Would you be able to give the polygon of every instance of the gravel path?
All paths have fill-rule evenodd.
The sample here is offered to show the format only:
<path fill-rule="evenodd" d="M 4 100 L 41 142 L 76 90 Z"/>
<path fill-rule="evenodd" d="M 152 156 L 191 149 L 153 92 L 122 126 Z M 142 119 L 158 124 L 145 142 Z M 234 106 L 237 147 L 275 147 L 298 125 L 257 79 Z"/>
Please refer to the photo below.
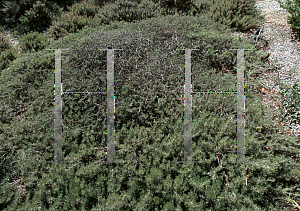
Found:
<path fill-rule="evenodd" d="M 264 1 L 258 1 L 256 4 L 257 8 L 259 8 L 265 16 L 266 21 L 263 26 L 264 26 L 264 30 L 263 35 L 265 39 L 269 41 L 270 49 L 267 51 L 271 53 L 270 61 L 277 64 L 281 69 L 279 72 L 279 78 L 285 83 L 291 87 L 295 82 L 299 82 L 300 77 L 299 64 L 300 58 L 298 50 L 299 50 L 299 43 L 295 42 L 292 36 L 290 26 L 287 22 L 287 17 L 289 14 L 287 11 L 280 7 L 279 3 L 275 0 L 266 0 Z M 275 89 L 279 92 L 279 87 L 274 84 L 270 83 L 265 85 L 268 89 Z M 295 71 L 292 70 L 295 69 Z"/>
<path fill-rule="evenodd" d="M 279 96 L 278 92 L 280 91 L 279 85 L 284 85 L 293 86 L 295 82 L 300 83 L 300 70 L 299 65 L 300 57 L 299 52 L 300 46 L 300 42 L 296 42 L 292 33 L 290 25 L 287 21 L 289 14 L 286 10 L 282 8 L 277 0 L 264 0 L 260 1 L 257 1 L 255 6 L 258 8 L 265 17 L 265 21 L 263 25 L 263 38 L 269 42 L 269 48 L 266 52 L 270 53 L 269 61 L 280 68 L 276 71 L 271 73 L 263 73 L 261 79 L 261 86 L 268 90 L 274 90 L 276 96 Z M 300 136 L 300 124 L 289 123 L 291 119 L 287 118 L 282 124 L 291 135 Z M 275 102 L 273 97 L 269 95 L 264 101 L 268 106 L 276 110 L 280 107 L 279 98 L 277 98 Z M 286 2 L 286 0 L 282 0 L 282 2 Z"/>
<path fill-rule="evenodd" d="M 258 91 L 262 93 L 262 100 L 267 107 L 271 109 L 273 117 L 280 115 L 279 107 L 282 107 L 280 91 L 280 86 L 293 86 L 295 82 L 300 83 L 300 78 L 299 80 L 300 72 L 299 64 L 300 58 L 300 42 L 294 39 L 290 25 L 287 22 L 289 14 L 286 10 L 282 8 L 277 0 L 257 0 L 255 6 L 264 16 L 264 23 L 261 25 L 263 29 L 260 36 L 264 42 L 259 39 L 257 45 L 259 46 L 267 41 L 269 45 L 261 49 L 266 53 L 270 53 L 269 62 L 270 60 L 270 67 L 274 66 L 277 67 L 275 71 L 269 72 L 257 71 L 261 73 L 258 79 L 260 84 Z M 292 118 L 288 117 L 282 119 L 277 117 L 274 121 L 274 127 L 283 127 L 285 133 L 294 136 L 300 136 L 300 125 L 298 124 L 291 123 Z M 253 33 L 234 32 L 233 35 L 248 39 L 254 44 Z M 286 2 L 286 0 L 282 0 L 282 2 Z"/>

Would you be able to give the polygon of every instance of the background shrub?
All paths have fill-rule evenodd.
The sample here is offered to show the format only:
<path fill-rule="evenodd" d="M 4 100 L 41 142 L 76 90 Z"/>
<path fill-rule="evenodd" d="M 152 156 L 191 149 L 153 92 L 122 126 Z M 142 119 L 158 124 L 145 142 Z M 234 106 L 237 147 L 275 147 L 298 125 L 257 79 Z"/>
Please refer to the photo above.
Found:
<path fill-rule="evenodd" d="M 226 0 L 228 1 L 220 0 L 208 0 L 206 4 L 201 0 L 195 0 L 195 5 L 202 6 L 206 10 L 200 10 L 201 13 L 203 13 L 213 20 L 217 22 L 228 26 L 235 30 L 240 31 L 246 31 L 250 29 L 263 23 L 264 16 L 262 16 L 255 6 L 255 0 Z"/>
<path fill-rule="evenodd" d="M 95 4 L 97 6 L 103 6 L 108 3 L 114 3 L 115 0 L 89 0 L 89 2 Z"/>
<path fill-rule="evenodd" d="M 0 1 L 0 26 L 4 26 L 5 25 L 4 14 L 2 10 L 1 11 L 2 7 L 3 9 L 4 1 Z"/>
<path fill-rule="evenodd" d="M 0 56 L 0 70 L 2 70 L 6 68 L 11 62 L 12 61 L 16 58 L 17 52 L 17 50 L 12 48 L 11 49 L 7 49 L 3 51 L 1 51 Z"/>
<path fill-rule="evenodd" d="M 57 4 L 50 1 L 43 0 L 39 1 L 35 0 L 18 0 L 16 1 L 9 1 L 5 2 L 4 6 L 5 7 L 1 9 L 5 16 L 5 22 L 9 28 L 15 31 L 19 35 L 33 31 L 41 32 L 47 28 L 51 24 L 52 20 L 56 20 L 57 17 L 61 14 L 62 10 Z"/>
<path fill-rule="evenodd" d="M 109 24 L 115 21 L 122 21 L 130 22 L 158 16 L 161 12 L 160 7 L 151 1 L 147 0 L 137 1 L 119 0 L 112 3 L 108 3 L 101 7 L 94 4 L 90 1 L 84 1 L 80 3 L 72 5 L 67 13 L 63 14 L 60 19 L 56 21 L 48 28 L 47 32 L 48 36 L 52 38 L 57 39 L 66 35 L 70 33 L 75 33 L 79 30 L 86 26 L 91 27 L 96 27 L 105 24 Z"/>
<path fill-rule="evenodd" d="M 89 1 L 84 1 L 80 3 L 76 3 L 70 6 L 67 6 L 68 9 L 70 13 L 75 14 L 73 15 L 81 16 L 94 17 L 97 12 L 98 14 L 98 12 L 100 8 L 101 7 L 97 6 Z"/>
<path fill-rule="evenodd" d="M 158 16 L 161 13 L 160 8 L 158 5 L 152 2 L 147 0 L 143 0 L 139 3 L 135 1 L 125 0 L 118 0 L 114 3 L 105 5 L 101 10 L 96 16 L 95 26 L 98 26 L 104 24 L 109 24 L 114 21 L 119 21 L 132 22 L 135 20 L 137 21 Z"/>
<path fill-rule="evenodd" d="M 13 46 L 10 41 L 8 35 L 7 37 L 8 32 L 3 29 L 5 28 L 1 27 L 0 28 L 0 70 L 2 70 L 6 68 L 9 64 L 12 61 L 16 58 L 17 50 L 14 49 Z"/>
<path fill-rule="evenodd" d="M 44 49 L 47 44 L 46 39 L 46 37 L 41 34 L 37 32 L 33 32 L 20 36 L 19 37 L 19 44 L 23 52 L 32 52 L 32 51 L 36 52 L 42 49 Z"/>
<path fill-rule="evenodd" d="M 57 39 L 66 35 L 70 33 L 75 33 L 82 29 L 85 26 L 92 26 L 94 21 L 94 17 L 98 12 L 100 8 L 100 7 L 90 3 L 86 1 L 82 1 L 84 2 L 74 4 L 70 7 L 68 7 L 69 11 L 61 15 L 60 19 L 59 19 L 53 22 L 51 26 L 47 29 L 47 35 L 52 38 Z"/>
<path fill-rule="evenodd" d="M 69 7 L 76 3 L 80 3 L 84 0 L 63 0 L 65 1 L 59 0 L 46 0 L 49 1 L 54 2 L 58 5 L 63 9 L 63 11 L 69 12 Z"/>
<path fill-rule="evenodd" d="M 180 13 L 187 13 L 191 10 L 194 5 L 192 0 L 165 0 L 157 1 L 159 0 L 153 0 L 154 3 L 158 3 L 159 1 L 159 6 L 162 8 L 169 9 L 171 10 L 174 9 Z"/>
<path fill-rule="evenodd" d="M 8 49 L 12 47 L 12 44 L 10 42 L 8 37 L 7 36 L 8 32 L 3 29 L 5 28 L 1 27 L 0 28 L 0 52 L 5 51 L 3 50 Z"/>

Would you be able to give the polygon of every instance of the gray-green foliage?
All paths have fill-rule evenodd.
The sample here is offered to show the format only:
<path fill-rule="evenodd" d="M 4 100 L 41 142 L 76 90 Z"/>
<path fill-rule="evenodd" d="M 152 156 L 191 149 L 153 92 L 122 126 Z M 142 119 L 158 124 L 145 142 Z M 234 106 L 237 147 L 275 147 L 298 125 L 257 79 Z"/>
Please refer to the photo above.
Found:
<path fill-rule="evenodd" d="M 175 161 L 182 161 L 184 156 L 184 89 L 184 51 L 175 49 L 193 48 L 202 50 L 192 51 L 193 91 L 202 90 L 229 91 L 236 90 L 236 68 L 236 52 L 227 49 L 246 48 L 254 48 L 250 43 L 231 37 L 229 28 L 213 22 L 204 16 L 196 17 L 172 15 L 161 18 L 155 18 L 141 21 L 137 23 L 114 22 L 110 25 L 91 29 L 86 28 L 78 34 L 71 34 L 51 44 L 49 48 L 71 48 L 77 51 L 62 51 L 62 78 L 64 91 L 85 91 L 106 92 L 106 51 L 84 50 L 111 47 L 124 50 L 115 52 L 114 72 L 115 76 L 115 140 L 116 160 L 127 162 L 123 164 L 102 165 L 96 162 L 105 159 L 106 135 L 105 130 L 106 100 L 104 95 L 63 95 L 63 153 L 64 159 L 75 163 L 58 165 L 41 163 L 46 160 L 53 161 L 53 87 L 54 53 L 48 51 L 26 54 L 12 63 L 1 75 L 0 87 L 3 92 L 0 98 L 0 111 L 3 115 L 0 124 L 2 129 L 0 139 L 0 156 L 6 158 L 0 165 L 10 167 L 1 173 L 3 177 L 0 194 L 0 204 L 4 210 L 16 209 L 21 210 L 43 209 L 52 210 L 90 210 L 95 209 L 108 210 L 246 210 L 283 209 L 287 204 L 287 200 L 299 200 L 299 190 L 294 188 L 299 182 L 299 163 L 293 162 L 291 157 L 298 161 L 299 145 L 294 137 L 278 134 L 279 128 L 274 128 L 270 110 L 261 103 L 261 99 L 254 91 L 258 84 L 255 80 L 250 81 L 249 71 L 259 64 L 260 52 L 245 52 L 245 64 L 246 126 L 245 133 L 246 161 L 254 161 L 253 165 L 233 165 L 228 162 L 234 160 L 236 136 L 235 119 L 236 99 L 235 95 L 193 95 L 193 160 L 201 162 L 197 164 L 175 164 Z M 247 168 L 247 187 L 245 176 Z"/>

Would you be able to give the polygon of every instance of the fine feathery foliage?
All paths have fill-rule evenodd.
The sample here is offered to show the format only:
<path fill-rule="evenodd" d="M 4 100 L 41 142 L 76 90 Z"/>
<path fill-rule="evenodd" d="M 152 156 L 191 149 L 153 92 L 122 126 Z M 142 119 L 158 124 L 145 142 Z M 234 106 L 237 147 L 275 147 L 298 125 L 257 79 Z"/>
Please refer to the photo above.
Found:
<path fill-rule="evenodd" d="M 3 69 L 7 68 L 11 61 L 13 61 L 16 57 L 17 59 L 17 50 L 12 48 L 8 49 L 7 49 L 3 51 L 1 51 L 0 56 L 0 71 L 4 70 Z"/>
<path fill-rule="evenodd" d="M 158 5 L 162 8 L 173 9 L 177 9 L 175 10 L 181 13 L 181 12 L 187 14 L 191 9 L 195 7 L 195 6 L 192 0 L 160 0 L 162 1 L 155 0 L 151 0 L 155 3 L 159 3 Z"/>
<path fill-rule="evenodd" d="M 45 51 L 25 54 L 12 62 L 1 74 L 0 87 L 3 91 L 0 97 L 0 111 L 1 115 L 0 130 L 1 183 L 0 188 L 0 207 L 4 210 L 220 210 L 283 210 L 289 206 L 288 202 L 300 201 L 298 185 L 300 181 L 299 162 L 299 141 L 294 137 L 282 134 L 282 128 L 273 127 L 275 118 L 270 110 L 261 102 L 261 98 L 255 91 L 259 84 L 249 73 L 259 65 L 262 51 L 245 51 L 245 93 L 246 97 L 245 134 L 246 161 L 254 164 L 233 165 L 229 162 L 235 160 L 236 151 L 236 95 L 212 95 L 200 94 L 193 96 L 192 112 L 193 130 L 193 160 L 201 162 L 193 164 L 179 164 L 174 162 L 184 160 L 184 77 L 185 53 L 181 49 L 189 48 L 200 49 L 192 52 L 192 71 L 193 91 L 233 91 L 237 90 L 236 81 L 236 51 L 230 50 L 239 48 L 254 49 L 250 42 L 231 36 L 230 28 L 215 22 L 204 16 L 193 17 L 174 15 L 153 18 L 134 23 L 116 21 L 107 26 L 101 26 L 94 29 L 86 28 L 76 34 L 70 34 L 46 46 L 52 49 L 65 48 L 77 49 L 70 51 L 62 51 L 62 69 L 63 91 L 81 91 L 106 92 L 106 52 L 96 50 L 111 47 L 117 49 L 114 54 L 115 100 L 115 140 L 116 160 L 126 163 L 101 165 L 98 161 L 105 161 L 106 137 L 106 96 L 102 94 L 91 95 L 85 94 L 63 94 L 62 116 L 63 122 L 63 157 L 69 164 L 46 164 L 42 161 L 53 161 L 53 71 L 55 67 L 55 57 L 53 52 Z"/>

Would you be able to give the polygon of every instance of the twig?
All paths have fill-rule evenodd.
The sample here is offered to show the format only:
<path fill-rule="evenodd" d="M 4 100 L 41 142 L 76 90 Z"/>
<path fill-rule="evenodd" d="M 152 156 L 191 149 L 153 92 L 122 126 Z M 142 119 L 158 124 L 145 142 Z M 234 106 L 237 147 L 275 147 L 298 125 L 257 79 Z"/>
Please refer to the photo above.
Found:
<path fill-rule="evenodd" d="M 256 43 L 258 40 L 259 35 L 260 36 L 263 26 L 260 26 L 262 27 L 258 30 L 260 31 L 257 31 L 253 37 L 253 39 L 256 35 Z"/>
<path fill-rule="evenodd" d="M 256 38 L 256 43 L 258 41 L 258 37 L 259 37 L 263 28 L 263 25 L 260 29 L 258 36 Z"/>
<path fill-rule="evenodd" d="M 296 202 L 296 201 L 292 200 L 294 204 L 294 206 L 298 208 L 299 210 L 300 208 L 299 204 Z"/>

